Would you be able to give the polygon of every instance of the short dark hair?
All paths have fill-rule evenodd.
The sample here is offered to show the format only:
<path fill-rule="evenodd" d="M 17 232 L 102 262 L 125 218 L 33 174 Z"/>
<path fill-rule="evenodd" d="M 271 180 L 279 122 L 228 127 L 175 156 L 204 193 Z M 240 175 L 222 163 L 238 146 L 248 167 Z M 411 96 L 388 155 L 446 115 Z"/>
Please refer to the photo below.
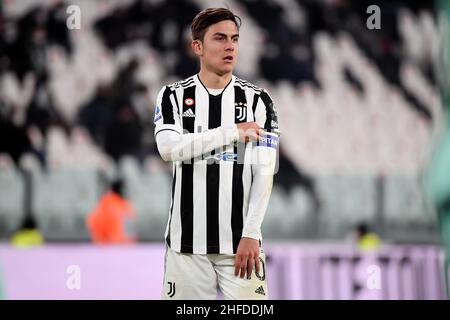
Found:
<path fill-rule="evenodd" d="M 205 34 L 209 26 L 222 21 L 229 20 L 234 22 L 239 30 L 241 23 L 241 18 L 232 13 L 229 9 L 223 8 L 209 8 L 202 11 L 196 15 L 192 22 L 191 27 L 192 36 L 193 40 L 203 40 Z"/>

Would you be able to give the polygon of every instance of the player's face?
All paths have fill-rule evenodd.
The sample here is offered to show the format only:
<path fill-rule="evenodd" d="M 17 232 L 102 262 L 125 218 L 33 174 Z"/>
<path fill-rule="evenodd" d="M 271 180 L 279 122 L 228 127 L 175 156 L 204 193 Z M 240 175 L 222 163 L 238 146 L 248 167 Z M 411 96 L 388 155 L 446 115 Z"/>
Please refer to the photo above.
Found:
<path fill-rule="evenodd" d="M 204 36 L 203 42 L 200 40 L 196 49 L 194 45 L 194 50 L 201 60 L 202 66 L 220 75 L 232 72 L 233 68 L 237 61 L 238 49 L 239 49 L 238 42 L 239 35 L 237 27 L 233 21 L 225 20 L 209 26 Z"/>

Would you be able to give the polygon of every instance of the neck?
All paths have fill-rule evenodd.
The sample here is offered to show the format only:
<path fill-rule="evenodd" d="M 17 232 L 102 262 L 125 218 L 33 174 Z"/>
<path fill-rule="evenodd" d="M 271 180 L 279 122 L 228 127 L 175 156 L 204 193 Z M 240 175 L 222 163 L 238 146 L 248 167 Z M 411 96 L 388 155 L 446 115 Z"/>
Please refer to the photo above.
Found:
<path fill-rule="evenodd" d="M 202 67 L 198 75 L 201 81 L 207 88 L 216 89 L 221 89 L 225 87 L 230 81 L 232 77 L 232 73 L 231 72 L 221 75 L 218 74 L 210 71 Z"/>

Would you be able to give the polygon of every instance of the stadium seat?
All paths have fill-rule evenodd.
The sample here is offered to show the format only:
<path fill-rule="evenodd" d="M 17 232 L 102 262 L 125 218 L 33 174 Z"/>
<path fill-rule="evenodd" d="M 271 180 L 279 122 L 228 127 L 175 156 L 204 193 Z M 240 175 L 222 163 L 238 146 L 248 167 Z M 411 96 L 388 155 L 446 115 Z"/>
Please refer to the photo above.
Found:
<path fill-rule="evenodd" d="M 294 187 L 290 192 L 288 199 L 289 209 L 289 213 L 290 217 L 289 220 L 290 224 L 285 228 L 289 229 L 289 233 L 292 238 L 310 238 L 315 236 L 314 232 L 315 232 L 314 228 L 313 228 L 317 212 L 314 212 L 313 200 L 310 194 L 306 191 L 304 187 L 298 185 Z"/>
<path fill-rule="evenodd" d="M 359 222 L 364 222 L 370 225 L 374 223 L 376 216 L 375 191 L 375 181 L 372 177 L 368 176 L 336 175 L 317 176 L 317 186 L 320 198 L 324 204 L 319 214 L 319 225 L 321 234 L 328 235 L 332 237 L 343 237 L 355 227 Z"/>
<path fill-rule="evenodd" d="M 384 217 L 388 226 L 395 228 L 403 227 L 404 230 L 414 227 L 418 228 L 422 227 L 425 228 L 433 225 L 436 221 L 435 214 L 425 199 L 420 181 L 416 175 L 390 175 L 385 177 L 384 190 Z"/>
<path fill-rule="evenodd" d="M 274 185 L 272 191 L 267 211 L 262 226 L 262 232 L 265 238 L 287 238 L 291 235 L 289 233 L 296 229 L 296 225 L 292 226 L 291 224 L 295 222 L 292 216 L 291 208 L 289 207 L 286 195 L 280 187 Z"/>
<path fill-rule="evenodd" d="M 48 171 L 36 171 L 32 173 L 32 208 L 37 218 L 38 226 L 46 239 L 55 240 L 88 240 L 89 236 L 86 225 L 86 217 L 94 207 L 100 195 L 99 181 L 97 173 L 95 169 L 87 169 L 61 168 Z"/>
<path fill-rule="evenodd" d="M 125 157 L 120 160 L 120 166 L 119 170 L 124 179 L 127 192 L 127 196 L 137 211 L 137 230 L 139 239 L 144 240 L 159 240 L 163 239 L 165 229 L 169 212 L 171 197 L 171 175 L 165 171 L 156 171 L 144 170 L 133 158 Z"/>

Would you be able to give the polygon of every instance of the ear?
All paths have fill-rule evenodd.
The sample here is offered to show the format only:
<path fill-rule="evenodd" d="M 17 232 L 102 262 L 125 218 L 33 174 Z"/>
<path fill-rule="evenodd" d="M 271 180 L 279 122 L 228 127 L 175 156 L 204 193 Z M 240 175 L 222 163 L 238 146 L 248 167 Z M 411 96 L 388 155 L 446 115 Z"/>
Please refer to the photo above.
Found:
<path fill-rule="evenodd" d="M 202 54 L 203 49 L 203 45 L 201 41 L 199 40 L 193 40 L 191 44 L 191 47 L 194 52 L 197 56 L 201 56 Z"/>

